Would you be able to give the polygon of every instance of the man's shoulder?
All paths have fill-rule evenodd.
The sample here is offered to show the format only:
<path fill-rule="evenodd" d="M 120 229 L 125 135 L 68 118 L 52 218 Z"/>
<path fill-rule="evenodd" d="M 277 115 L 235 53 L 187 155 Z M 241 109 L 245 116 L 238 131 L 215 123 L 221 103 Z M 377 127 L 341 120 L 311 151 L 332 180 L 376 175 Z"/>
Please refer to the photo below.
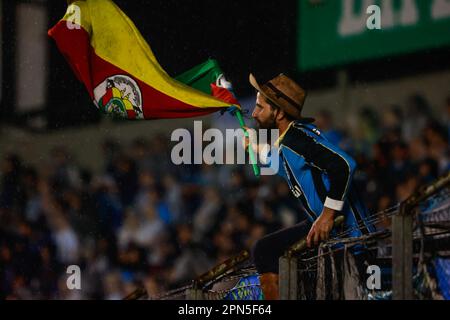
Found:
<path fill-rule="evenodd" d="M 305 124 L 295 121 L 289 128 L 281 141 L 280 145 L 292 148 L 307 144 L 311 142 L 314 138 L 312 134 L 308 133 L 312 128 L 308 128 Z"/>

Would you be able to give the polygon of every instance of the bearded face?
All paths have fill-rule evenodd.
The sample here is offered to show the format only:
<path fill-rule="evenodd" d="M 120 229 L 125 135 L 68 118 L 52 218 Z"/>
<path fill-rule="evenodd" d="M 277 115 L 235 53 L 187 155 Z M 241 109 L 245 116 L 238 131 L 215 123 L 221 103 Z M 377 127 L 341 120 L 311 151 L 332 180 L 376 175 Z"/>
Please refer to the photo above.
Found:
<path fill-rule="evenodd" d="M 252 117 L 254 118 L 257 123 L 258 127 L 262 129 L 276 129 L 276 120 L 275 122 L 277 112 L 273 109 L 266 99 L 258 92 L 257 94 L 256 103 L 255 107 L 252 113 Z"/>

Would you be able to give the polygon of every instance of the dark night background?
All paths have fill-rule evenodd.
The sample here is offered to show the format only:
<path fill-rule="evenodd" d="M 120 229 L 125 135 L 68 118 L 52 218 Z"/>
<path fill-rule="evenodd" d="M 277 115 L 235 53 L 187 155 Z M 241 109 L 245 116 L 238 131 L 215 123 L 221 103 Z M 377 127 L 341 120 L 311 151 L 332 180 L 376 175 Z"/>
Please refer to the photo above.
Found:
<path fill-rule="evenodd" d="M 278 73 L 288 70 L 294 70 L 295 60 L 295 50 L 291 50 L 295 43 L 295 24 L 296 8 L 295 1 L 274 2 L 254 1 L 160 1 L 128 1 L 118 0 L 117 3 L 136 25 L 149 44 L 162 67 L 171 75 L 176 75 L 211 57 L 217 59 L 227 76 L 233 83 L 238 95 L 251 93 L 247 80 L 249 72 L 255 72 L 259 77 L 267 79 Z M 74 76 L 53 42 L 49 37 L 50 47 L 50 73 L 49 86 L 51 90 L 48 106 L 49 126 L 53 128 L 68 124 L 98 120 L 99 116 L 97 112 L 92 106 L 84 89 Z M 49 28 L 62 17 L 66 9 L 65 1 L 53 0 L 48 2 L 48 8 L 50 13 Z M 5 68 L 5 82 L 12 83 L 14 78 L 14 46 L 7 45 L 9 49 L 4 55 L 3 60 Z M 3 1 L 5 15 L 4 28 L 11 31 L 12 15 L 8 17 L 7 12 L 13 11 L 13 1 Z M 12 88 L 8 87 L 4 89 L 4 104 L 13 100 L 14 94 Z M 15 39 L 13 32 L 5 34 L 5 43 L 14 43 Z M 11 112 L 5 112 L 1 119 L 11 119 Z"/>
<path fill-rule="evenodd" d="M 252 89 L 248 82 L 248 75 L 251 71 L 263 82 L 282 72 L 294 77 L 306 89 L 329 87 L 336 85 L 336 68 L 300 74 L 296 69 L 297 17 L 297 1 L 211 1 L 201 0 L 175 1 L 117 0 L 116 2 L 136 25 L 150 45 L 155 55 L 162 66 L 169 74 L 174 76 L 211 57 L 217 59 L 228 78 L 232 81 L 238 96 L 252 94 Z M 46 109 L 49 130 L 69 125 L 99 121 L 100 116 L 92 106 L 82 85 L 78 82 L 51 39 L 49 49 L 50 60 L 48 103 Z M 450 67 L 449 48 L 435 51 L 425 51 L 397 58 L 388 58 L 345 66 L 352 82 L 388 79 L 394 77 L 446 68 Z M 3 55 L 4 79 L 1 120 L 20 124 L 36 114 L 14 114 L 14 87 L 10 85 L 15 78 L 14 27 L 14 1 L 2 1 L 4 16 L 3 23 L 5 49 Z M 66 9 L 66 1 L 50 0 L 47 3 L 49 15 L 49 29 L 63 16 Z"/>
<path fill-rule="evenodd" d="M 114 119 L 99 112 L 46 31 L 55 25 L 66 12 L 66 0 L 0 0 L 1 81 L 0 110 L 0 299 L 121 299 L 143 284 L 150 298 L 178 288 L 244 249 L 249 250 L 265 235 L 304 220 L 307 214 L 281 177 L 267 176 L 255 177 L 249 164 L 176 164 L 172 155 L 174 141 L 171 136 L 177 128 L 191 130 L 197 118 L 132 121 Z M 303 115 L 314 117 L 320 133 L 352 157 L 358 165 L 353 177 L 354 185 L 380 229 L 391 228 L 390 213 L 416 190 L 447 174 L 450 169 L 450 37 L 450 1 L 440 2 L 439 13 L 428 9 L 439 1 L 407 1 L 420 5 L 420 10 L 393 11 L 391 24 L 379 31 L 367 27 L 363 5 L 368 1 L 307 0 L 257 1 L 253 0 L 113 0 L 134 23 L 150 46 L 161 66 L 173 77 L 211 58 L 217 59 L 244 107 L 253 108 L 255 92 L 247 80 L 250 72 L 262 83 L 284 72 L 309 91 Z M 238 128 L 238 123 L 232 115 L 215 113 L 201 119 L 206 127 L 222 130 Z M 83 274 L 83 290 L 68 290 L 66 267 L 73 264 L 80 266 Z M 311 60 L 318 60 L 316 66 L 302 64 L 312 72 L 300 72 L 297 59 Z M 378 299 L 385 299 L 391 275 L 388 265 L 385 284 Z M 449 205 L 448 189 L 432 205 Z M 359 30 L 362 34 L 342 32 L 342 21 Z M 243 145 L 224 141 L 224 154 Z M 406 1 L 373 0 L 377 4 L 400 5 Z M 372 33 L 383 32 L 384 42 L 373 41 Z M 194 146 L 207 140 L 194 132 Z M 415 19 L 415 24 L 404 23 L 399 17 Z M 439 256 L 437 251 L 430 255 L 435 266 Z M 446 256 L 446 271 L 450 270 L 450 259 Z M 324 67 L 329 57 L 338 59 Z M 440 281 L 446 285 L 450 280 L 442 276 Z M 246 119 L 247 126 L 253 127 L 252 119 Z M 325 38 L 314 44 L 318 34 Z M 425 281 L 418 285 L 428 291 Z M 389 254 L 388 246 L 379 251 Z M 342 61 L 361 61 L 342 65 Z M 377 43 L 392 44 L 382 48 Z"/>

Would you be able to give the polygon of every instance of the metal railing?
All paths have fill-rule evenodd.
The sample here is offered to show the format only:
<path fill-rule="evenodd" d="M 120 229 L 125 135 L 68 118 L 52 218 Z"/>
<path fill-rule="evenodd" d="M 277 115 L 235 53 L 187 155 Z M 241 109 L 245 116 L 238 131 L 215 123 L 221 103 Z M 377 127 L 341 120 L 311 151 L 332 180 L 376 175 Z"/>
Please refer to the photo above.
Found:
<path fill-rule="evenodd" d="M 412 279 L 413 273 L 412 269 L 413 263 L 413 219 L 420 209 L 419 204 L 426 199 L 434 195 L 446 187 L 450 185 L 450 171 L 448 173 L 430 185 L 422 187 L 415 192 L 407 199 L 401 203 L 399 213 L 393 216 L 392 223 L 392 260 L 393 276 L 392 280 L 393 284 L 393 299 L 398 300 L 409 300 L 413 299 L 413 284 Z"/>
<path fill-rule="evenodd" d="M 345 238 L 349 231 L 344 232 L 334 239 L 323 244 L 328 247 L 338 243 L 349 245 L 372 245 L 376 249 L 378 240 L 389 238 L 391 242 L 392 255 L 389 259 L 392 267 L 392 299 L 414 299 L 413 278 L 413 242 L 419 240 L 422 236 L 413 234 L 413 222 L 418 213 L 419 205 L 427 199 L 435 195 L 443 189 L 450 186 L 450 172 L 429 185 L 420 188 L 407 199 L 398 205 L 373 215 L 370 219 L 371 222 L 378 222 L 383 219 L 392 217 L 392 223 L 391 230 L 386 230 L 358 238 Z M 302 282 L 308 280 L 306 273 L 313 273 L 318 270 L 311 270 L 311 263 L 306 265 L 305 260 L 312 261 L 319 259 L 316 249 L 309 249 L 309 256 L 304 252 L 307 251 L 305 239 L 301 239 L 287 250 L 279 260 L 279 295 L 281 300 L 297 300 L 306 296 Z M 447 225 L 447 230 L 442 233 L 450 237 L 450 230 Z M 335 253 L 343 249 L 333 249 L 331 253 Z M 316 283 L 311 283 L 312 287 Z"/>
<path fill-rule="evenodd" d="M 344 230 L 338 226 L 343 225 L 344 218 L 341 216 L 336 218 L 335 225 L 339 231 L 336 236 L 321 245 L 322 248 L 328 248 L 331 255 L 357 245 L 363 245 L 367 248 L 378 250 L 379 241 L 391 240 L 392 256 L 388 257 L 392 267 L 392 299 L 414 299 L 413 276 L 413 243 L 423 237 L 413 232 L 413 222 L 419 211 L 419 205 L 424 201 L 450 185 L 450 172 L 431 184 L 420 188 L 402 203 L 371 216 L 369 222 L 376 223 L 388 218 L 392 218 L 391 230 L 387 229 L 374 233 L 355 238 L 349 236 L 351 229 Z M 221 263 L 198 277 L 186 286 L 169 291 L 153 297 L 148 297 L 145 289 L 142 285 L 124 299 L 131 300 L 146 298 L 159 300 L 170 299 L 211 300 L 225 299 L 234 287 L 222 290 L 214 290 L 214 284 L 236 281 L 250 275 L 256 275 L 256 269 L 251 265 L 250 256 L 248 250 L 244 250 L 237 255 Z M 303 238 L 287 249 L 285 253 L 279 260 L 279 296 L 281 300 L 297 300 L 307 296 L 302 282 L 308 281 L 308 274 L 317 273 L 317 263 L 326 253 L 317 254 L 317 248 L 306 248 L 306 240 Z M 436 228 L 442 228 L 442 223 L 428 223 Z M 253 289 L 254 284 L 247 286 L 242 286 L 242 290 Z M 313 291 L 317 282 L 313 282 L 308 290 Z M 444 233 L 450 237 L 450 227 Z M 308 266 L 302 269 L 299 265 Z"/>

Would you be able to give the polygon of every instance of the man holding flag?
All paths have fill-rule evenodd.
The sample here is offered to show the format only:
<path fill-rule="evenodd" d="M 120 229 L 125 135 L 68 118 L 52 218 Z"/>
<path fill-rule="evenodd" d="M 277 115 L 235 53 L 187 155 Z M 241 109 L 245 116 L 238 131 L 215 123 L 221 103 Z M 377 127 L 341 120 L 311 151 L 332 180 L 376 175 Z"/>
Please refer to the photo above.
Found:
<path fill-rule="evenodd" d="M 278 172 L 286 181 L 294 196 L 298 198 L 304 208 L 307 219 L 296 225 L 265 236 L 256 242 L 252 251 L 253 260 L 260 277 L 260 284 L 266 299 L 278 299 L 278 265 L 280 256 L 293 244 L 305 237 L 308 246 L 312 246 L 328 239 L 333 228 L 336 215 L 344 215 L 344 227 L 348 232 L 348 237 L 355 237 L 374 232 L 374 226 L 367 219 L 367 210 L 355 193 L 352 183 L 352 179 L 356 164 L 352 158 L 338 147 L 330 143 L 313 123 L 314 119 L 302 116 L 302 111 L 307 92 L 286 75 L 281 74 L 262 85 L 257 82 L 254 76 L 250 74 L 250 83 L 257 91 L 256 104 L 252 115 L 261 129 L 279 129 L 279 138 L 275 143 L 276 153 L 269 156 L 270 148 L 253 144 L 256 152 L 264 153 L 263 158 L 279 157 L 280 167 Z M 249 142 L 248 138 L 244 140 L 245 148 Z"/>

